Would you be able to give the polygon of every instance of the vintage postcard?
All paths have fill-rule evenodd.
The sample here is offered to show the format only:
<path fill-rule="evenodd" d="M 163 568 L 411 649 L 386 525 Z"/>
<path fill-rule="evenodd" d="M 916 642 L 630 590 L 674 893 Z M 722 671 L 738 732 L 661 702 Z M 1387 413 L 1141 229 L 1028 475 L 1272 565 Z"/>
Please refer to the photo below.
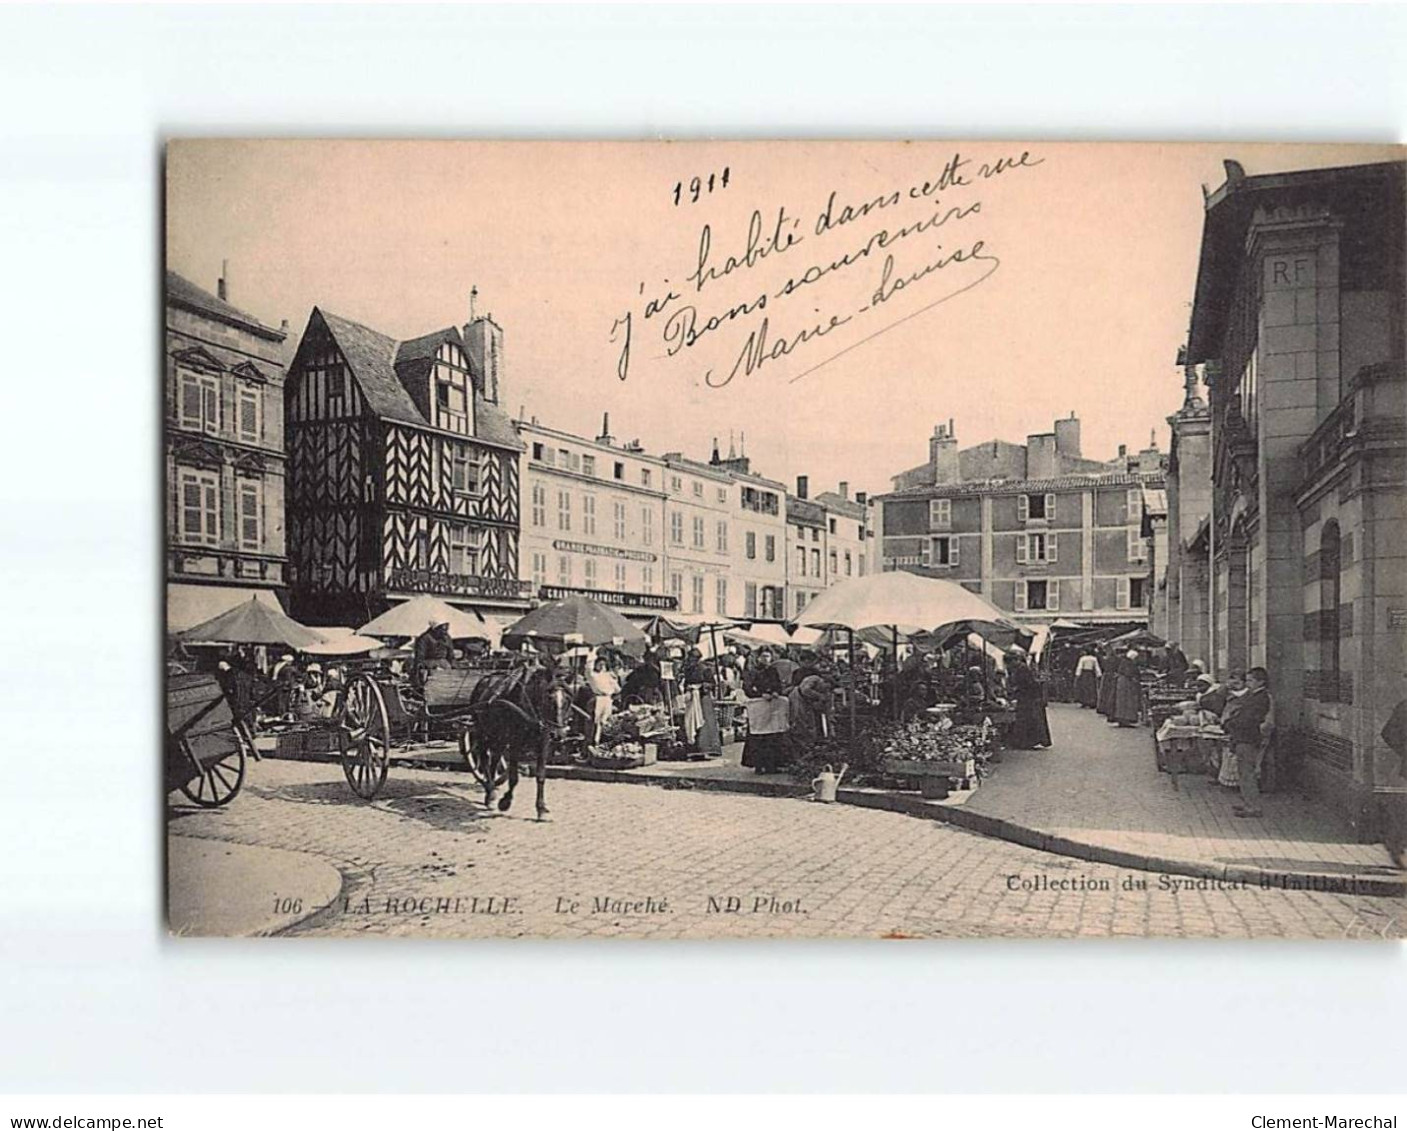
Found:
<path fill-rule="evenodd" d="M 1403 702 L 1407 583 L 1403 148 L 1393 146 L 935 141 L 642 143 L 177 139 L 166 146 L 163 398 L 167 911 L 175 935 L 623 938 L 1407 937 L 1407 705 Z"/>

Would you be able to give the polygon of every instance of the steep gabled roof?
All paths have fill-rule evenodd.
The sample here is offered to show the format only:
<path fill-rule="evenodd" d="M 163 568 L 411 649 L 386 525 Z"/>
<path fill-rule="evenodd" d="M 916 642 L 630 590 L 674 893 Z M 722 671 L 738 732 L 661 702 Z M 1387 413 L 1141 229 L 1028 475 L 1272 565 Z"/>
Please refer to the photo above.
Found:
<path fill-rule="evenodd" d="M 266 326 L 255 317 L 197 286 L 177 273 L 168 270 L 165 275 L 165 300 L 167 304 L 185 308 L 248 331 L 273 342 L 283 342 L 287 335 L 283 331 Z"/>
<path fill-rule="evenodd" d="M 364 325 L 315 308 L 314 317 L 321 317 L 351 369 L 373 413 L 383 418 L 428 427 L 430 423 L 415 405 L 402 381 L 413 370 L 432 363 L 435 352 L 444 341 L 452 341 L 464 348 L 458 328 L 451 327 L 401 343 Z M 476 387 L 474 398 L 476 439 L 515 450 L 524 450 L 509 416 L 496 405 L 485 400 Z"/>
<path fill-rule="evenodd" d="M 372 411 L 378 416 L 410 423 L 427 424 L 395 372 L 394 361 L 398 343 L 393 339 L 357 322 L 315 308 L 314 317 L 320 316 L 348 364 Z"/>

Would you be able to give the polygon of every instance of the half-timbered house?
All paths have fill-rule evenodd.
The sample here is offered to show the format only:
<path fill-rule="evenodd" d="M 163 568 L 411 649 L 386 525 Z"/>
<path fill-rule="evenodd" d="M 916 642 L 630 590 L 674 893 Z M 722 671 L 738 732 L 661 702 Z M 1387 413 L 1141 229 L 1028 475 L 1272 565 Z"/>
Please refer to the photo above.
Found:
<path fill-rule="evenodd" d="M 185 630 L 255 596 L 275 606 L 285 581 L 283 398 L 287 328 L 275 329 L 229 303 L 225 277 L 213 295 L 173 272 L 167 272 L 165 300 L 165 439 L 167 628 L 173 632 Z"/>
<path fill-rule="evenodd" d="M 527 585 L 519 580 L 519 457 L 523 446 L 498 403 L 502 334 L 490 318 L 476 318 L 461 331 L 454 326 L 403 342 L 366 326 L 314 308 L 290 369 L 285 402 L 290 486 L 288 508 L 289 568 L 294 615 L 311 624 L 359 625 L 397 601 L 427 592 L 493 620 L 516 619 L 527 606 Z"/>

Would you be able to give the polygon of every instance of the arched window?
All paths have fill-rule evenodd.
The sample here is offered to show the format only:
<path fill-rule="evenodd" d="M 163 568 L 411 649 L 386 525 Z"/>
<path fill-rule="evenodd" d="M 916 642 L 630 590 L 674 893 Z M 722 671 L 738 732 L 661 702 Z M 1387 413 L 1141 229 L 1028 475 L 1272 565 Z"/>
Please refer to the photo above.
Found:
<path fill-rule="evenodd" d="M 1319 626 L 1320 660 L 1324 701 L 1335 702 L 1340 699 L 1340 627 L 1339 623 L 1341 560 L 1339 524 L 1331 519 L 1323 528 L 1320 547 L 1320 603 Z"/>

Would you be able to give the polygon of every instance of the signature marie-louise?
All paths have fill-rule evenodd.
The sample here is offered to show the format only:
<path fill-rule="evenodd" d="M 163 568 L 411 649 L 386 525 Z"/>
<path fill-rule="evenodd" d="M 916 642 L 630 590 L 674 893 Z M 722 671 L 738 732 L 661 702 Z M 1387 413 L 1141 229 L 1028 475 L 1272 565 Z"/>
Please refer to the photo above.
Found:
<path fill-rule="evenodd" d="M 833 189 L 808 224 L 785 204 L 753 209 L 745 233 L 721 238 L 708 222 L 699 227 L 693 263 L 678 290 L 668 285 L 647 297 L 645 283 L 639 284 L 638 302 L 613 321 L 610 341 L 618 346 L 617 376 L 628 379 L 639 326 L 649 325 L 643 340 L 662 348 L 653 358 L 665 361 L 699 350 L 702 383 L 716 389 L 775 362 L 804 352 L 851 324 L 869 332 L 788 378 L 793 383 L 900 324 L 970 290 L 992 276 L 1001 264 L 988 239 L 979 234 L 984 201 L 971 190 L 994 178 L 1044 163 L 1028 152 L 989 163 L 954 154 L 935 176 L 849 204 Z M 906 292 L 924 300 L 920 306 L 894 301 Z M 804 304 L 807 312 L 799 317 L 791 312 Z"/>

